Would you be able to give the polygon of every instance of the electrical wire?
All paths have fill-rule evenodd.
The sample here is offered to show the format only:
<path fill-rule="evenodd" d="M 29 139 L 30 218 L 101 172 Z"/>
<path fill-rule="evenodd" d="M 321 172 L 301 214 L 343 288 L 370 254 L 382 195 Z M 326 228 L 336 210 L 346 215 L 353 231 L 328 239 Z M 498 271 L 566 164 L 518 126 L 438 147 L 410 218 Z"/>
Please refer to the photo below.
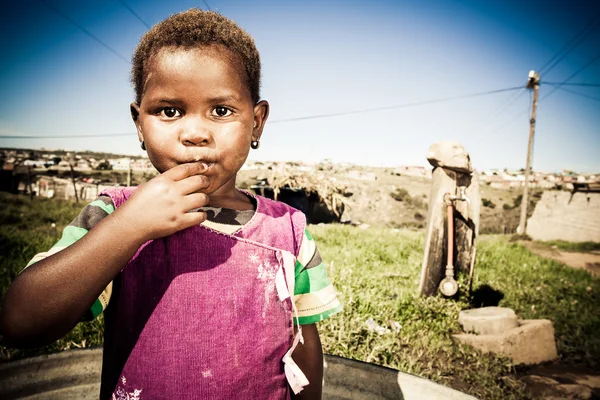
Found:
<path fill-rule="evenodd" d="M 368 113 L 386 110 L 404 108 L 430 104 L 447 102 L 462 99 L 494 94 L 514 90 L 522 89 L 521 86 L 514 87 L 494 90 L 469 94 L 422 101 L 395 105 L 347 111 L 334 113 L 310 115 L 306 116 L 288 118 L 270 121 L 270 124 L 306 120 L 318 119 L 334 117 L 347 115 Z"/>
<path fill-rule="evenodd" d="M 558 87 L 558 88 L 569 93 L 584 97 L 590 99 L 600 102 L 600 97 L 597 97 L 593 96 L 583 93 L 571 90 L 561 86 Z"/>
<path fill-rule="evenodd" d="M 484 96 L 513 90 L 522 89 L 522 87 L 514 87 L 456 96 L 422 101 L 397 105 L 366 109 L 335 113 L 315 115 L 270 121 L 270 124 L 312 119 L 326 118 L 354 114 L 358 114 L 372 112 L 392 109 L 410 107 L 429 104 L 438 103 L 468 98 Z M 76 135 L 50 135 L 46 136 L 34 135 L 0 135 L 0 139 L 45 139 L 68 138 L 112 137 L 137 135 L 135 133 L 110 133 L 106 134 Z"/>
<path fill-rule="evenodd" d="M 525 114 L 527 114 L 529 111 L 530 106 L 528 106 L 528 109 L 523 109 L 520 113 L 516 114 L 513 118 L 498 128 L 492 131 L 491 131 L 490 135 L 493 135 L 511 125 L 521 117 Z"/>
<path fill-rule="evenodd" d="M 562 83 L 554 87 L 554 89 L 539 100 L 541 101 L 547 98 L 559 89 L 569 81 L 587 68 L 599 59 L 600 59 L 600 53 L 599 53 L 594 57 L 587 63 L 562 82 Z"/>
<path fill-rule="evenodd" d="M 592 17 L 590 21 L 574 36 L 550 59 L 537 71 L 541 73 L 547 74 L 561 61 L 565 58 L 567 54 L 577 47 L 584 39 L 600 25 L 600 13 Z M 560 83 L 542 82 L 541 83 L 552 85 L 558 85 L 553 90 L 537 102 L 539 102 L 549 96 L 564 85 L 568 84 L 568 81 L 581 72 L 595 61 L 599 57 L 596 57 L 587 64 L 564 81 Z M 493 135 L 511 125 L 522 116 L 530 110 L 526 109 L 517 114 L 509 121 L 492 132 Z M 599 84 L 591 84 L 583 83 L 581 84 L 569 84 L 575 86 L 589 86 L 593 87 Z M 593 96 L 583 96 L 588 97 L 595 99 Z M 547 66 L 549 69 L 545 71 L 544 70 Z"/>
<path fill-rule="evenodd" d="M 496 108 L 496 112 L 492 111 L 487 117 L 483 119 L 487 124 L 488 126 L 492 124 L 500 115 L 508 109 L 520 99 L 524 94 L 526 92 L 525 87 L 522 87 L 522 90 L 514 93 L 510 95 L 510 96 L 505 103 L 503 107 Z"/>
<path fill-rule="evenodd" d="M 578 83 L 558 82 L 552 82 L 542 81 L 539 83 L 547 85 L 552 85 L 557 86 L 555 85 L 564 86 L 571 86 L 592 87 L 600 87 L 600 83 Z"/>
<path fill-rule="evenodd" d="M 150 29 L 152 27 L 144 21 L 129 5 L 122 0 L 116 0 L 128 10 L 130 11 L 130 13 L 134 15 L 146 28 Z"/>
<path fill-rule="evenodd" d="M 207 2 L 208 1 L 203 0 L 203 2 L 209 11 L 213 11 L 212 10 L 211 8 Z"/>
<path fill-rule="evenodd" d="M 47 136 L 33 135 L 0 135 L 0 139 L 45 139 L 68 138 L 81 138 L 104 137 L 131 136 L 138 135 L 135 133 L 109 133 L 107 134 L 100 134 L 78 135 L 51 135 Z"/>
<path fill-rule="evenodd" d="M 38 0 L 51 9 L 59 15 L 74 25 L 83 32 L 98 43 L 114 54 L 120 59 L 128 64 L 131 63 L 121 55 L 115 50 L 101 40 L 65 14 L 51 4 L 45 0 Z"/>
<path fill-rule="evenodd" d="M 570 80 L 582 72 L 600 58 L 600 53 L 594 57 L 583 66 L 562 82 L 551 85 L 555 85 L 554 89 L 543 97 L 538 100 L 538 103 L 547 98 L 559 89 L 588 98 L 595 100 L 599 100 L 596 97 L 577 92 L 572 91 L 562 87 L 562 86 L 567 85 L 569 80 Z M 524 110 L 519 113 L 512 119 L 500 127 L 491 132 L 494 134 L 504 129 L 513 123 L 524 114 L 530 110 Z"/>
<path fill-rule="evenodd" d="M 581 30 L 557 53 L 545 64 L 537 71 L 541 74 L 545 74 L 546 75 L 557 65 L 573 50 L 586 39 L 589 34 L 595 30 L 600 24 L 600 13 L 594 16 L 586 26 Z M 545 71 L 544 70 L 547 66 L 549 69 Z"/>

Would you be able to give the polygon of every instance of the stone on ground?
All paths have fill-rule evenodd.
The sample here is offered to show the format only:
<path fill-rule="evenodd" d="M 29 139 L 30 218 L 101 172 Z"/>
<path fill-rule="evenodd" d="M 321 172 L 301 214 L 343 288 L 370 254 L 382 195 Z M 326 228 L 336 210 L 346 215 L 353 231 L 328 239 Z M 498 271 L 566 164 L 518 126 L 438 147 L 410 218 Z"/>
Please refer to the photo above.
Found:
<path fill-rule="evenodd" d="M 498 334 L 477 335 L 473 334 L 458 334 L 454 335 L 455 339 L 464 344 L 468 344 L 475 348 L 484 352 L 490 352 L 508 357 L 516 364 L 525 364 L 530 365 L 553 360 L 557 358 L 557 351 L 554 336 L 554 329 L 550 320 L 522 320 L 517 327 Z"/>
<path fill-rule="evenodd" d="M 459 313 L 458 321 L 461 325 L 464 331 L 468 333 L 472 332 L 480 335 L 499 334 L 519 326 L 518 319 L 516 315 L 512 309 L 503 307 L 484 307 L 475 309 L 465 310 Z"/>

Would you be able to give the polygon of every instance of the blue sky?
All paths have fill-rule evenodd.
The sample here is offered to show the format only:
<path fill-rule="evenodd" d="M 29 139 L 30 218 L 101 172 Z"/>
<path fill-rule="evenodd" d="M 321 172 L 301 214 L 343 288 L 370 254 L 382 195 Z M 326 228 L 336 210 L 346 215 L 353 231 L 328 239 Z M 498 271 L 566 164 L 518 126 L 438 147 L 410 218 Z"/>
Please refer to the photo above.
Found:
<path fill-rule="evenodd" d="M 319 161 L 325 159 L 380 166 L 405 165 L 427 165 L 425 155 L 430 144 L 440 140 L 458 140 L 469 150 L 475 168 L 522 168 L 525 164 L 531 91 L 520 90 L 409 107 L 388 107 L 525 85 L 529 69 L 542 70 L 542 82 L 562 82 L 580 70 L 568 83 L 600 83 L 600 2 L 594 0 L 532 1 L 417 0 L 397 1 L 261 1 L 207 0 L 209 7 L 235 20 L 255 38 L 263 63 L 262 97 L 271 103 L 271 113 L 259 150 L 251 152 L 250 159 Z M 0 136 L 19 136 L 14 139 L 0 138 L 0 147 L 15 147 L 105 151 L 142 155 L 128 111 L 133 95 L 129 82 L 130 55 L 147 27 L 174 13 L 193 7 L 206 8 L 204 1 L 80 0 L 27 0 L 4 4 L 0 19 L 0 29 L 4 38 L 0 60 L 0 90 L 5 101 L 0 109 Z M 600 87 L 562 86 L 595 99 L 560 90 L 550 94 L 556 86 L 541 84 L 533 164 L 535 170 L 558 171 L 565 169 L 600 173 Z M 595 27 L 553 69 L 546 63 L 595 18 Z M 374 111 L 323 118 L 286 121 L 300 117 L 365 110 Z M 101 135 L 97 137 L 55 138 L 60 135 Z M 111 51 L 90 37 L 84 30 L 104 42 Z M 123 6 L 125 2 L 144 22 Z M 35 139 L 21 138 L 32 135 L 43 137 Z"/>

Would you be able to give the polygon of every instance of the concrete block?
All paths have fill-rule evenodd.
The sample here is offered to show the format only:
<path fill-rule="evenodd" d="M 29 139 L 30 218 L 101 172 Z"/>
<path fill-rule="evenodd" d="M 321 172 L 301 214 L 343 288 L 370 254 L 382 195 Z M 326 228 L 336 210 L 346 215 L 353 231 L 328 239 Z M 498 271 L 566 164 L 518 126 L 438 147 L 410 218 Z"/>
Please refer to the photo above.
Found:
<path fill-rule="evenodd" d="M 516 364 L 535 364 L 556 359 L 557 353 L 554 335 L 554 329 L 550 320 L 523 320 L 519 322 L 519 326 L 498 334 L 481 335 L 469 334 L 458 334 L 454 335 L 455 339 L 464 344 L 468 344 L 475 348 L 484 352 L 490 352 L 508 357 Z"/>
<path fill-rule="evenodd" d="M 565 191 L 545 191 L 536 206 L 532 216 L 527 222 L 527 234 L 536 240 L 560 240 L 576 242 L 590 241 L 595 242 L 600 242 L 600 193 L 585 193 L 581 192 L 573 193 Z"/>
<path fill-rule="evenodd" d="M 461 143 L 453 141 L 441 141 L 430 146 L 427 154 L 427 158 L 431 165 L 435 167 L 440 167 L 447 168 L 454 171 L 471 174 L 473 170 L 469 155 Z"/>
<path fill-rule="evenodd" d="M 484 307 L 475 309 L 465 310 L 459 313 L 458 321 L 461 325 L 464 332 L 484 335 L 493 334 L 499 334 L 519 326 L 518 318 L 512 309 L 503 307 Z"/>

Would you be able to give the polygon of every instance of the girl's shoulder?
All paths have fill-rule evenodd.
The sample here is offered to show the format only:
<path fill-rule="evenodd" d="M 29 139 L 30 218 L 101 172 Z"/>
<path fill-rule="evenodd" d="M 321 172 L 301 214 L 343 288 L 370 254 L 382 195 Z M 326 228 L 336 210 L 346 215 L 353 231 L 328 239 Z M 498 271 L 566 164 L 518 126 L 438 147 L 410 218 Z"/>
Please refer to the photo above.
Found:
<path fill-rule="evenodd" d="M 123 203 L 137 190 L 137 186 L 123 187 L 110 187 L 103 190 L 100 194 L 101 195 L 107 196 L 111 198 L 115 207 L 119 207 Z"/>
<path fill-rule="evenodd" d="M 281 201 L 270 199 L 266 197 L 253 194 L 249 194 L 255 198 L 257 203 L 256 210 L 258 212 L 265 212 L 272 213 L 276 215 L 288 214 L 291 215 L 304 215 L 301 211 L 288 204 Z"/>

